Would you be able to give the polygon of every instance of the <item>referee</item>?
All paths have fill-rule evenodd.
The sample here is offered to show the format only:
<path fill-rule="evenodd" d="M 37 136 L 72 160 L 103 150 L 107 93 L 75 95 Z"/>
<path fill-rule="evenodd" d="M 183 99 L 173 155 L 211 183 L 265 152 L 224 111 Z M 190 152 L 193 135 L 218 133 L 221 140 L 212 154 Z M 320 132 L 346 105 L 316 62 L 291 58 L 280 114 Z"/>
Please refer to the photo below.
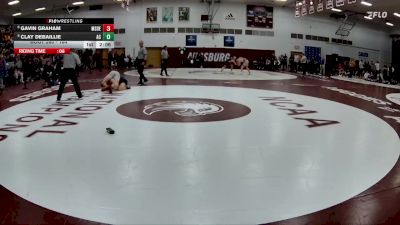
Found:
<path fill-rule="evenodd" d="M 161 70 L 160 75 L 163 76 L 163 71 L 165 71 L 166 76 L 169 76 L 167 70 L 167 64 L 169 56 L 167 48 L 167 46 L 165 46 L 162 48 L 161 55 Z"/>
<path fill-rule="evenodd" d="M 147 82 L 148 80 L 144 75 L 143 73 L 144 69 L 144 65 L 146 64 L 147 58 L 147 51 L 145 47 L 144 46 L 144 42 L 141 40 L 139 43 L 140 48 L 138 52 L 137 61 L 137 69 L 138 73 L 140 76 L 138 84 L 140 85 L 144 85 L 144 82 Z"/>
<path fill-rule="evenodd" d="M 78 97 L 82 99 L 82 95 L 80 87 L 77 78 L 76 70 L 75 69 L 77 65 L 80 66 L 81 62 L 78 55 L 75 52 L 72 48 L 70 54 L 64 54 L 63 65 L 63 70 L 60 76 L 60 83 L 58 91 L 57 100 L 58 101 L 60 101 L 64 90 L 64 88 L 68 80 L 71 80 L 74 86 L 75 91 Z"/>

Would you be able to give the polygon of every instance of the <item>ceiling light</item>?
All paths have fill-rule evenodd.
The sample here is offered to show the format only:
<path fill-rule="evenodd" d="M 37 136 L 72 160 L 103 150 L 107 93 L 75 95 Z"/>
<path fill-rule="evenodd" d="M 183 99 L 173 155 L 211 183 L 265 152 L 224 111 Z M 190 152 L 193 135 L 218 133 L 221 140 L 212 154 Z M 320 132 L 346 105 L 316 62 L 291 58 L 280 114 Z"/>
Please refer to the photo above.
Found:
<path fill-rule="evenodd" d="M 372 20 L 373 18 L 369 16 L 364 16 L 365 19 Z"/>
<path fill-rule="evenodd" d="M 389 22 L 386 22 L 386 25 L 390 26 L 394 26 L 394 24 Z"/>
<path fill-rule="evenodd" d="M 43 7 L 35 9 L 35 11 L 42 11 L 46 9 L 45 7 Z"/>
<path fill-rule="evenodd" d="M 365 1 L 361 1 L 361 4 L 366 6 L 371 7 L 372 5 L 373 4 Z"/>
<path fill-rule="evenodd" d="M 19 3 L 19 0 L 16 0 L 8 2 L 8 5 L 14 5 Z"/>
<path fill-rule="evenodd" d="M 74 2 L 71 4 L 76 5 L 81 5 L 85 3 L 82 1 L 77 1 L 79 2 Z"/>
<path fill-rule="evenodd" d="M 12 14 L 12 16 L 19 16 L 23 14 L 20 12 Z"/>
<path fill-rule="evenodd" d="M 342 12 L 342 10 L 340 9 L 332 8 L 331 10 L 335 12 Z"/>
<path fill-rule="evenodd" d="M 395 13 L 392 15 L 399 17 L 400 17 L 400 13 Z"/>

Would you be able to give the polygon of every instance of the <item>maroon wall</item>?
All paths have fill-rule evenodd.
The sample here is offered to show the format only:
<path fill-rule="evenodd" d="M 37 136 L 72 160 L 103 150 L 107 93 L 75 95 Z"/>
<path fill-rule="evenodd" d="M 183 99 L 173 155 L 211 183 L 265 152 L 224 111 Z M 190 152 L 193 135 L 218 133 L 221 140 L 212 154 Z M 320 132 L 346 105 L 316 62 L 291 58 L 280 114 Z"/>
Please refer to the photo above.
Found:
<path fill-rule="evenodd" d="M 180 53 L 179 48 L 168 48 L 170 57 L 168 65 L 172 68 L 185 67 L 183 64 L 189 56 L 195 59 L 198 54 L 203 53 L 205 56 L 205 67 L 222 67 L 225 63 L 231 56 L 244 57 L 250 60 L 250 66 L 253 60 L 256 60 L 262 57 L 264 58 L 272 56 L 276 52 L 272 50 L 261 50 L 243 49 L 221 48 L 187 48 L 183 55 Z"/>

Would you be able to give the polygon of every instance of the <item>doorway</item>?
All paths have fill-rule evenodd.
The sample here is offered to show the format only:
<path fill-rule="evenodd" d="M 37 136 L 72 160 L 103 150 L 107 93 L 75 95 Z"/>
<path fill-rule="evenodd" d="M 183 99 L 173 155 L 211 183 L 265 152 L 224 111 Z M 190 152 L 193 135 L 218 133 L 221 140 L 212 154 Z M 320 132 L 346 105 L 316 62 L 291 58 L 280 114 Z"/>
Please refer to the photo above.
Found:
<path fill-rule="evenodd" d="M 151 67 L 156 68 L 160 68 L 161 66 L 161 48 L 157 47 L 151 48 L 152 47 L 148 48 L 147 49 L 148 53 L 147 60 L 147 66 L 151 68 Z"/>

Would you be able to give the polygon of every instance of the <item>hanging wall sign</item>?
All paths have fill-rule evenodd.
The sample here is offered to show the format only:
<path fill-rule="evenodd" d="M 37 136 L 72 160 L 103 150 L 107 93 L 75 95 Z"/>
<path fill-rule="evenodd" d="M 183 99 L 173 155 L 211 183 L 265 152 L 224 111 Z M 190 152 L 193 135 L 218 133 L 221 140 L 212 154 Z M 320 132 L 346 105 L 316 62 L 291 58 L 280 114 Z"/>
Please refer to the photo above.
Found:
<path fill-rule="evenodd" d="M 301 12 L 302 16 L 308 15 L 307 14 L 307 5 L 305 0 L 303 0 L 302 3 L 302 7 Z"/>
<path fill-rule="evenodd" d="M 344 0 L 336 0 L 336 7 L 339 7 L 344 6 Z"/>
<path fill-rule="evenodd" d="M 322 12 L 324 8 L 323 2 L 324 1 L 320 0 L 318 2 L 317 8 L 317 12 Z"/>
<path fill-rule="evenodd" d="M 263 28 L 272 29 L 273 27 L 273 7 L 269 7 L 261 5 L 247 5 L 247 27 L 252 27 Z"/>
<path fill-rule="evenodd" d="M 186 35 L 186 46 L 197 46 L 197 35 Z"/>
<path fill-rule="evenodd" d="M 301 16 L 301 11 L 300 13 L 301 9 L 301 6 L 299 1 L 296 1 L 295 13 L 295 17 L 297 18 Z"/>
<path fill-rule="evenodd" d="M 332 9 L 333 7 L 333 0 L 327 0 L 326 3 L 326 9 Z"/>
<path fill-rule="evenodd" d="M 300 8 L 296 8 L 295 14 L 295 18 L 296 16 L 297 18 L 301 16 L 300 12 Z"/>
<path fill-rule="evenodd" d="M 233 36 L 224 36 L 224 47 L 235 47 L 235 37 Z"/>
<path fill-rule="evenodd" d="M 309 14 L 314 14 L 315 11 L 314 2 L 313 0 L 310 0 L 309 5 Z"/>

